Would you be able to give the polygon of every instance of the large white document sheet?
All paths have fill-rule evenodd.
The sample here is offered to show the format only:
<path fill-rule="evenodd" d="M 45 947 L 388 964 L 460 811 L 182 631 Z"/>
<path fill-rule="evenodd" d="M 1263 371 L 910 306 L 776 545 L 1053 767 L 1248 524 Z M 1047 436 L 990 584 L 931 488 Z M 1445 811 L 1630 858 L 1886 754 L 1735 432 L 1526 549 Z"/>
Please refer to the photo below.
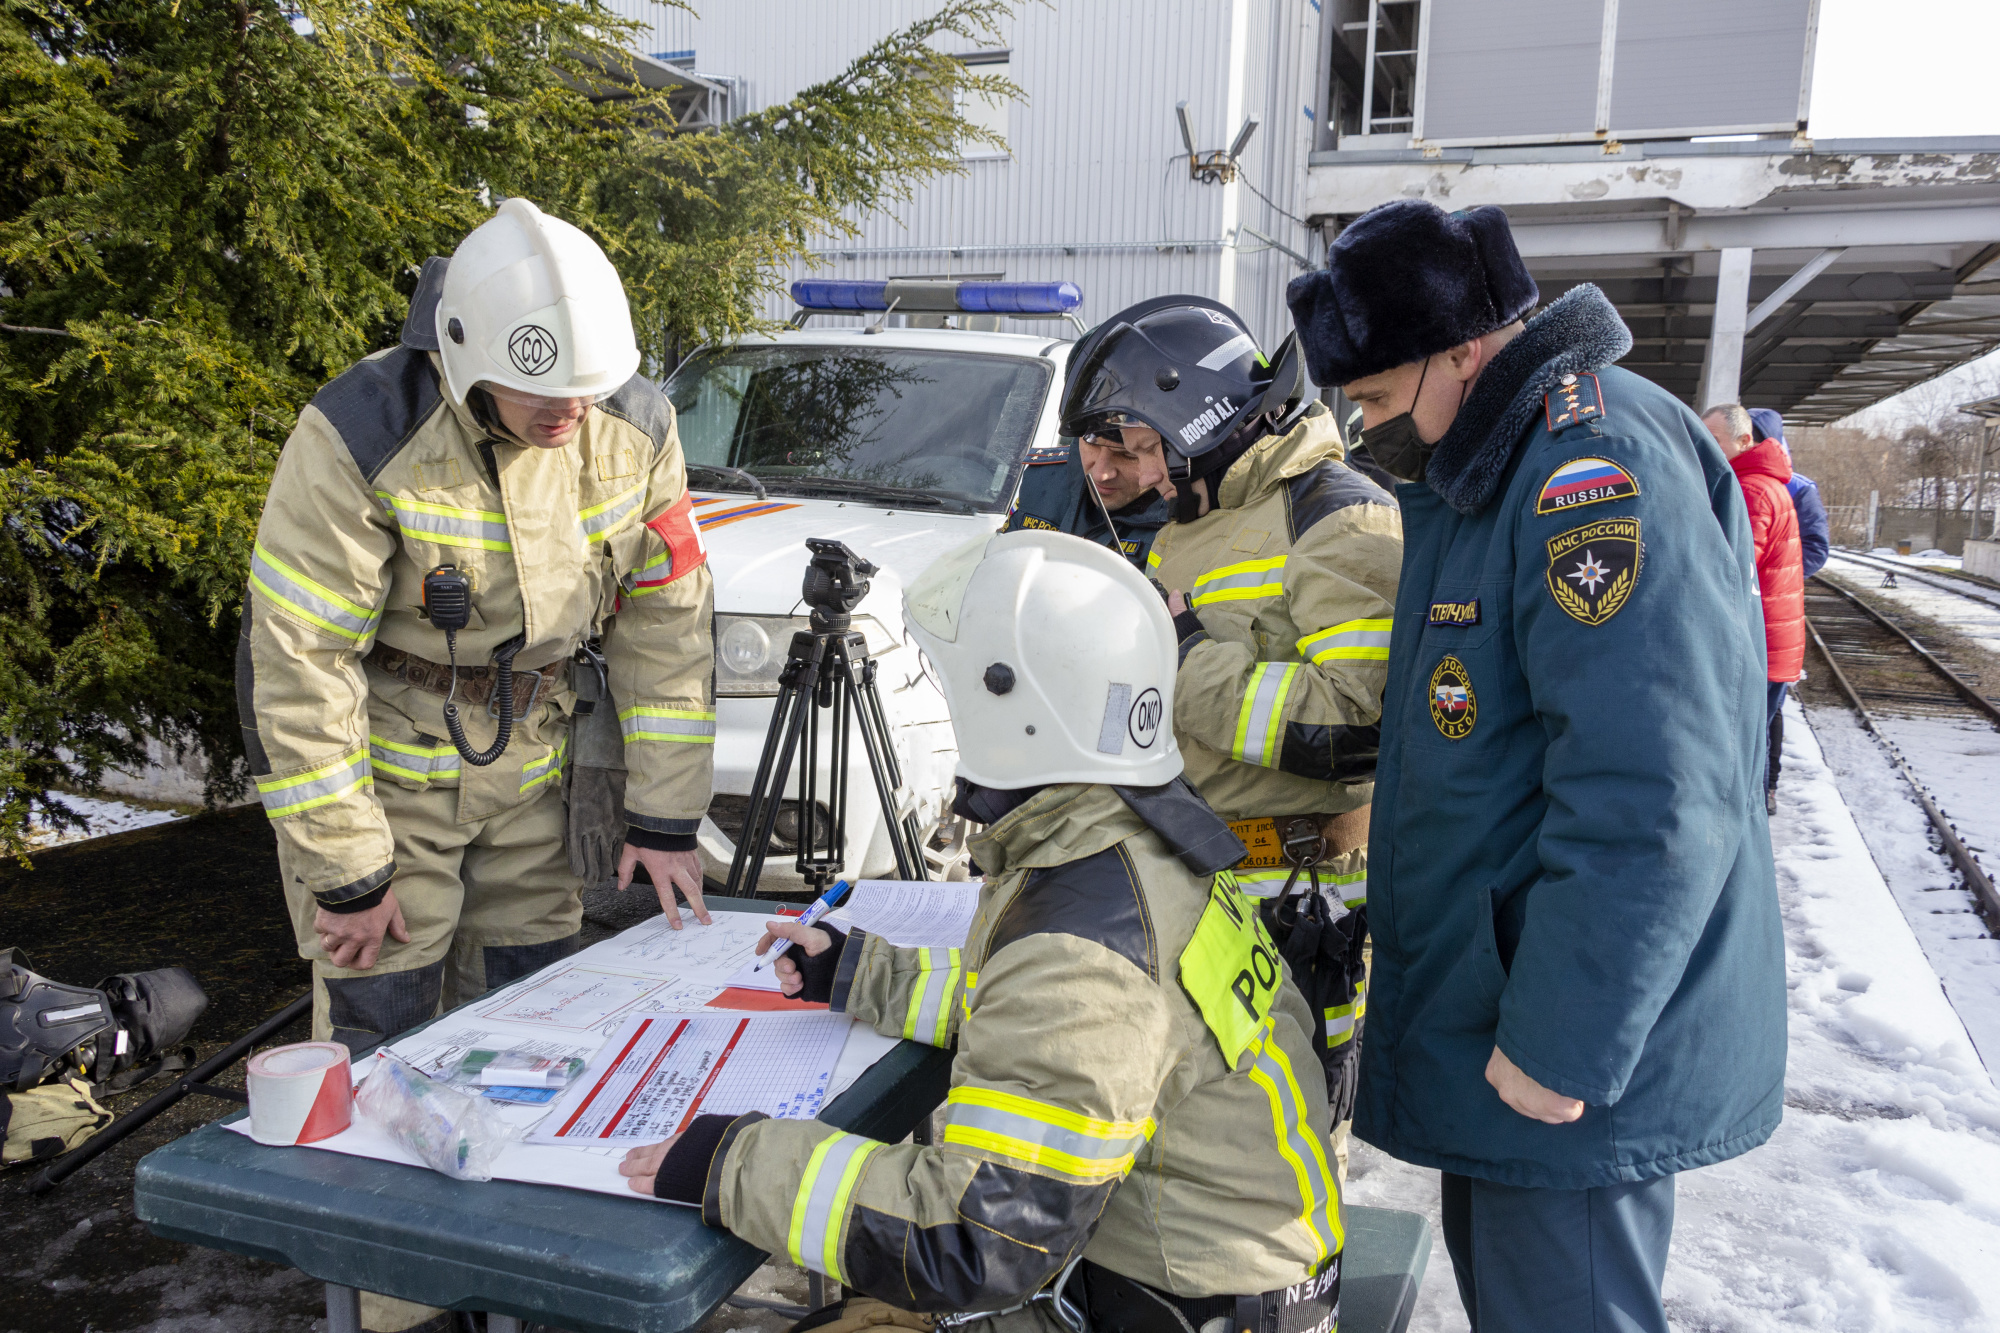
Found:
<path fill-rule="evenodd" d="M 770 968 L 751 976 L 755 945 L 767 918 L 761 914 L 715 912 L 712 925 L 702 926 L 683 908 L 683 929 L 673 931 L 662 917 L 653 918 L 486 996 L 387 1049 L 430 1075 L 446 1077 L 467 1050 L 525 1048 L 550 1056 L 575 1056 L 593 1061 L 581 1083 L 588 1085 L 597 1074 L 610 1038 L 650 1016 L 681 1015 L 699 1018 L 698 1031 L 732 1030 L 756 1011 L 709 1088 L 680 1110 L 763 1110 L 776 1117 L 809 1118 L 897 1043 L 846 1017 L 781 999 Z M 494 1099 L 493 1110 L 526 1136 L 495 1160 L 495 1178 L 630 1194 L 616 1167 L 626 1148 L 665 1137 L 674 1098 L 649 1100 L 646 1115 L 621 1121 L 636 1131 L 590 1140 L 539 1141 L 536 1132 L 577 1088 L 538 1104 Z M 421 1166 L 377 1126 L 357 1115 L 352 1128 L 308 1147 Z M 763 1031 L 771 1023 L 818 1034 L 795 1043 Z M 359 1061 L 353 1070 L 357 1083 L 372 1070 L 373 1061 Z M 247 1136 L 247 1118 L 227 1127 Z"/>

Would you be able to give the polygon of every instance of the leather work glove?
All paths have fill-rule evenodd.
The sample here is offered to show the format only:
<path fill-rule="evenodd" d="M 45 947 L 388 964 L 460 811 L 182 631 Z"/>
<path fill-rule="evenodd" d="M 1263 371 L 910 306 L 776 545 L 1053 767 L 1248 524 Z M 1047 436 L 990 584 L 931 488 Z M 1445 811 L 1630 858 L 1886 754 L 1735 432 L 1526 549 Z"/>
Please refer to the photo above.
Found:
<path fill-rule="evenodd" d="M 567 776 L 567 845 L 570 867 L 590 888 L 615 882 L 626 833 L 624 804 L 627 776 L 615 707 L 595 671 L 585 668 L 572 672 L 578 700 L 578 713 L 572 720 L 571 764 Z"/>

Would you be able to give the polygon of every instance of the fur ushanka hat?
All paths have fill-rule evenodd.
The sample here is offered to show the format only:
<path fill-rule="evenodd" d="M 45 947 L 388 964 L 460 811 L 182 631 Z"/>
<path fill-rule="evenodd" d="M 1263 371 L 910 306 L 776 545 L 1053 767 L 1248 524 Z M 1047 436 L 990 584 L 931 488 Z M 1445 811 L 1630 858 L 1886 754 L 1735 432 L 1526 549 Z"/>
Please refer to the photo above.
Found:
<path fill-rule="evenodd" d="M 1449 214 L 1427 200 L 1398 200 L 1367 211 L 1343 230 L 1329 250 L 1326 269 L 1302 275 L 1289 284 L 1287 296 L 1312 380 L 1321 386 L 1341 386 L 1399 365 L 1422 360 L 1513 322 L 1537 304 L 1540 294 L 1515 245 L 1505 212 L 1488 205 Z"/>

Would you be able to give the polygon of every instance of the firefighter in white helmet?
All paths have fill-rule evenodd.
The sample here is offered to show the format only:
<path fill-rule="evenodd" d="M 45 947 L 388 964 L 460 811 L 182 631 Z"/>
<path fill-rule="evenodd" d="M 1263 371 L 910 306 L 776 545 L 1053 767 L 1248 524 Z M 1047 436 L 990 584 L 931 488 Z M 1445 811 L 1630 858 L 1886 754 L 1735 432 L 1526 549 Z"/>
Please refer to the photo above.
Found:
<path fill-rule="evenodd" d="M 446 259 L 427 262 L 398 345 L 348 368 L 305 407 L 276 467 L 255 543 L 239 658 L 239 706 L 256 787 L 273 825 L 301 953 L 315 965 L 315 1037 L 342 1040 L 358 1051 L 573 950 L 581 921 L 580 884 L 646 867 L 671 917 L 675 885 L 705 921 L 693 836 L 710 798 L 714 726 L 711 686 L 711 586 L 669 401 L 644 376 L 619 275 L 589 236 L 522 199 L 508 199 Z M 628 777 L 607 846 L 565 848 L 565 817 L 580 684 L 593 705 L 584 721 L 621 732 Z M 598 640 L 609 697 L 595 667 L 574 660 Z M 573 824 L 602 826 L 604 812 L 578 809 Z"/>
<path fill-rule="evenodd" d="M 942 1131 L 934 1145 L 882 1143 L 811 1121 L 704 1115 L 675 1139 L 630 1153 L 623 1168 L 637 1190 L 701 1207 L 706 1221 L 901 1310 L 968 1315 L 1016 1330 L 1090 1327 L 1199 1329 L 1216 1317 L 1260 1333 L 1300 1333 L 1332 1324 L 1343 1236 L 1335 1176 L 1328 1162 L 1326 1088 L 1310 1043 L 1311 1017 L 1229 867 L 1243 846 L 1184 780 L 1171 720 L 1178 654 L 1170 617 L 1144 577 L 1116 553 L 1074 536 L 1025 530 L 982 539 L 942 559 L 908 589 L 905 622 L 941 676 L 961 751 L 956 809 L 988 827 L 971 844 L 986 881 L 964 949 L 898 949 L 879 937 L 773 921 L 770 930 L 799 944 L 775 966 L 781 984 L 894 1035 L 956 1049 Z M 904 1319 L 852 1301 L 838 1327 Z"/>

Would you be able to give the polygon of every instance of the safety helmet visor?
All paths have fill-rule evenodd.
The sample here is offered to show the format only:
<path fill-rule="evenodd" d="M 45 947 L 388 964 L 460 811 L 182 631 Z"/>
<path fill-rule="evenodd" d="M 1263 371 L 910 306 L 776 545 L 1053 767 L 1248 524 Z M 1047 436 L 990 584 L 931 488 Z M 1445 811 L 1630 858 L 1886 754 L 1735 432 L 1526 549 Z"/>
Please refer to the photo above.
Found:
<path fill-rule="evenodd" d="M 585 410 L 613 396 L 615 389 L 607 389 L 576 395 L 555 396 L 531 393 L 497 381 L 488 379 L 479 381 L 477 387 L 496 399 L 531 411 L 557 413 Z"/>

